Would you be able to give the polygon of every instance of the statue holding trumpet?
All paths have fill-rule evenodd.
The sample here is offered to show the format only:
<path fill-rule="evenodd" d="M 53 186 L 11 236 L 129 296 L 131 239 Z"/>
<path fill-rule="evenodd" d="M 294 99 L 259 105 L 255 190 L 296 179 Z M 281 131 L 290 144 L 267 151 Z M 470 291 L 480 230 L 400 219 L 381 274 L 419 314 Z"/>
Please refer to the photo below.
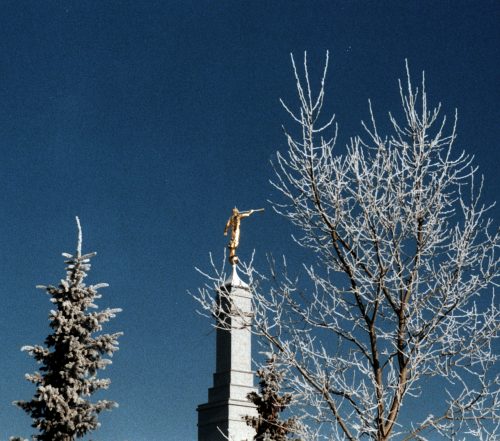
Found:
<path fill-rule="evenodd" d="M 246 211 L 240 212 L 236 207 L 233 208 L 231 217 L 227 221 L 224 231 L 224 235 L 227 235 L 229 228 L 231 228 L 231 237 L 230 241 L 228 245 L 229 251 L 229 260 L 232 265 L 237 265 L 239 260 L 236 254 L 236 249 L 239 245 L 240 235 L 240 227 L 242 219 L 248 217 L 252 214 L 256 212 L 261 212 L 265 210 L 263 208 L 259 209 L 253 209 Z"/>

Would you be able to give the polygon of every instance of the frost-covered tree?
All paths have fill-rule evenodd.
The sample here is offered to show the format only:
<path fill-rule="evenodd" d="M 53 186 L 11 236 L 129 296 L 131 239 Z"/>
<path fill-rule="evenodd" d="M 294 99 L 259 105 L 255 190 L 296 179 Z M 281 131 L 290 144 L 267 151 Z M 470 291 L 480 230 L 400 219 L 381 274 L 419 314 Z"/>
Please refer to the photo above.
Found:
<path fill-rule="evenodd" d="M 66 278 L 62 280 L 58 286 L 39 286 L 49 294 L 55 309 L 50 312 L 49 319 L 52 331 L 45 341 L 45 345 L 26 346 L 21 349 L 28 352 L 41 366 L 38 372 L 26 375 L 27 380 L 36 385 L 36 391 L 32 400 L 14 402 L 32 417 L 33 421 L 32 426 L 40 432 L 32 438 L 41 441 L 72 441 L 99 427 L 98 414 L 102 411 L 115 407 L 116 403 L 107 400 L 89 401 L 89 397 L 98 390 L 108 388 L 110 380 L 97 378 L 98 372 L 112 362 L 104 356 L 111 356 L 118 348 L 118 339 L 121 333 L 108 334 L 100 333 L 103 324 L 113 318 L 120 309 L 112 309 L 96 310 L 95 300 L 101 297 L 98 290 L 109 285 L 102 283 L 95 285 L 87 285 L 83 282 L 90 268 L 90 259 L 97 253 L 81 254 L 82 234 L 79 219 L 76 218 L 79 233 L 76 254 L 62 253 L 66 260 Z"/>
<path fill-rule="evenodd" d="M 259 391 L 249 393 L 247 397 L 256 407 L 258 416 L 245 417 L 247 424 L 256 429 L 255 441 L 264 441 L 268 440 L 279 441 L 287 441 L 289 434 L 295 433 L 298 428 L 296 418 L 281 419 L 280 414 L 289 406 L 292 401 L 292 394 L 288 392 L 282 393 L 285 372 L 279 369 L 277 363 L 277 358 L 275 354 L 270 354 L 266 361 L 266 365 L 257 371 L 257 377 L 260 379 L 259 384 Z"/>
<path fill-rule="evenodd" d="M 420 89 L 412 87 L 408 68 L 406 81 L 400 84 L 402 116 L 389 113 L 390 134 L 381 135 L 370 103 L 370 124 L 363 123 L 365 135 L 353 137 L 342 154 L 334 150 L 337 128 L 333 118 L 322 119 L 327 61 L 317 96 L 312 91 L 305 57 L 303 75 L 292 60 L 300 103 L 297 111 L 282 103 L 299 129 L 285 132 L 288 145 L 287 153 L 277 153 L 275 187 L 283 199 L 273 207 L 297 228 L 296 243 L 310 251 L 314 263 L 305 265 L 306 280 L 297 280 L 286 265 L 272 262 L 270 275 L 256 270 L 252 262 L 242 266 L 254 294 L 253 332 L 271 344 L 291 374 L 285 381 L 301 395 L 302 413 L 317 421 L 323 437 L 334 440 L 416 440 L 461 439 L 488 440 L 500 438 L 500 379 L 498 357 L 499 308 L 492 292 L 498 280 L 498 233 L 481 200 L 482 179 L 468 154 L 456 151 L 456 116 L 450 127 L 440 115 L 440 105 L 433 108 L 428 102 L 424 78 Z M 212 282 L 200 290 L 198 299 L 208 312 L 214 309 Z M 214 265 L 213 283 L 217 288 L 226 275 Z"/>

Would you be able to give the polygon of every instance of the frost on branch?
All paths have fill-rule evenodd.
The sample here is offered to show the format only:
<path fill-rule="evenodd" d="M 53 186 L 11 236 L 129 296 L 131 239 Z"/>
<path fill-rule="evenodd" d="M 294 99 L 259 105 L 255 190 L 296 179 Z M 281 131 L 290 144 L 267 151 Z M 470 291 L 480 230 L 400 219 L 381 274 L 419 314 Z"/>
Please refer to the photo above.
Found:
<path fill-rule="evenodd" d="M 317 96 L 312 91 L 305 56 L 302 76 L 292 57 L 299 101 L 298 111 L 283 103 L 298 130 L 286 130 L 287 152 L 278 152 L 273 185 L 282 198 L 273 208 L 297 227 L 296 243 L 310 252 L 315 264 L 305 266 L 307 280 L 295 280 L 284 259 L 282 266 L 271 260 L 270 273 L 259 272 L 252 263 L 240 266 L 252 290 L 254 302 L 253 332 L 273 346 L 280 363 L 288 367 L 287 385 L 301 395 L 301 413 L 317 422 L 325 439 L 346 440 L 372 439 L 379 440 L 494 439 L 500 428 L 500 396 L 497 353 L 500 312 L 493 290 L 498 281 L 498 231 L 481 199 L 482 180 L 468 153 L 456 151 L 456 115 L 451 124 L 441 115 L 440 106 L 432 107 L 428 101 L 424 77 L 420 88 L 413 87 L 407 67 L 407 81 L 400 83 L 401 115 L 389 113 L 390 133 L 381 135 L 370 103 L 370 123 L 363 123 L 364 135 L 353 137 L 342 155 L 334 151 L 337 129 L 333 117 L 323 119 L 326 65 Z M 201 288 L 198 299 L 206 311 L 213 311 L 213 288 Z M 216 271 L 212 285 L 221 285 Z"/>
<path fill-rule="evenodd" d="M 78 232 L 78 243 L 75 255 L 64 253 L 66 268 L 66 277 L 57 287 L 52 285 L 40 287 L 46 290 L 55 309 L 51 310 L 49 317 L 51 333 L 45 340 L 45 345 L 25 346 L 21 349 L 27 352 L 41 365 L 38 372 L 26 375 L 27 380 L 35 384 L 36 390 L 33 400 L 27 401 L 14 402 L 33 418 L 32 426 L 40 432 L 33 438 L 40 441 L 72 441 L 99 427 L 98 416 L 100 412 L 118 406 L 114 402 L 106 400 L 90 401 L 88 397 L 99 390 L 108 388 L 111 380 L 97 378 L 97 372 L 112 362 L 104 356 L 111 355 L 118 349 L 118 338 L 123 333 L 102 334 L 102 325 L 114 317 L 121 309 L 88 310 L 97 308 L 94 301 L 102 296 L 97 291 L 108 284 L 86 285 L 84 281 L 90 268 L 90 260 L 96 253 L 81 255 L 82 237 L 80 225 L 77 217 Z"/>

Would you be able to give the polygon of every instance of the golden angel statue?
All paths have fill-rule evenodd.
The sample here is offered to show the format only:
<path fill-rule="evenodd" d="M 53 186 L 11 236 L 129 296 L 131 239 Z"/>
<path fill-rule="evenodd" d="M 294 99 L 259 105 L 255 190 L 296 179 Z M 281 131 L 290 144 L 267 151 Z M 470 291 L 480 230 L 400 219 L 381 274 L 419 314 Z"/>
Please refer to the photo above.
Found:
<path fill-rule="evenodd" d="M 224 231 L 224 235 L 226 235 L 230 227 L 232 230 L 231 239 L 228 245 L 230 252 L 229 256 L 229 260 L 232 265 L 236 265 L 239 260 L 236 254 L 236 249 L 239 245 L 241 219 L 248 217 L 255 212 L 260 212 L 265 210 L 263 209 L 254 209 L 246 211 L 240 212 L 236 207 L 233 208 L 231 217 L 227 221 Z"/>

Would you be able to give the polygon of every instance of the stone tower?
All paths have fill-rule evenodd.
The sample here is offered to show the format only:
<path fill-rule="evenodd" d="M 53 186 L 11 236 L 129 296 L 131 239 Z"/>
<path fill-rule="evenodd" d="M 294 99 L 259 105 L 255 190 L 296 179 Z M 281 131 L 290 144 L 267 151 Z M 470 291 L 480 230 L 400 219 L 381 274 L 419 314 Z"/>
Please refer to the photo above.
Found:
<path fill-rule="evenodd" d="M 243 418 L 245 415 L 253 416 L 257 414 L 254 406 L 246 397 L 248 393 L 254 390 L 253 381 L 254 374 L 251 368 L 251 334 L 250 329 L 252 308 L 251 301 L 251 293 L 247 285 L 238 277 L 235 264 L 231 276 L 219 289 L 223 294 L 218 294 L 218 319 L 220 323 L 224 323 L 226 329 L 216 328 L 216 368 L 213 378 L 213 385 L 208 392 L 208 402 L 198 406 L 198 441 L 252 441 L 255 435 L 254 429 L 247 425 Z M 238 311 L 238 314 L 231 314 L 231 311 Z"/>

